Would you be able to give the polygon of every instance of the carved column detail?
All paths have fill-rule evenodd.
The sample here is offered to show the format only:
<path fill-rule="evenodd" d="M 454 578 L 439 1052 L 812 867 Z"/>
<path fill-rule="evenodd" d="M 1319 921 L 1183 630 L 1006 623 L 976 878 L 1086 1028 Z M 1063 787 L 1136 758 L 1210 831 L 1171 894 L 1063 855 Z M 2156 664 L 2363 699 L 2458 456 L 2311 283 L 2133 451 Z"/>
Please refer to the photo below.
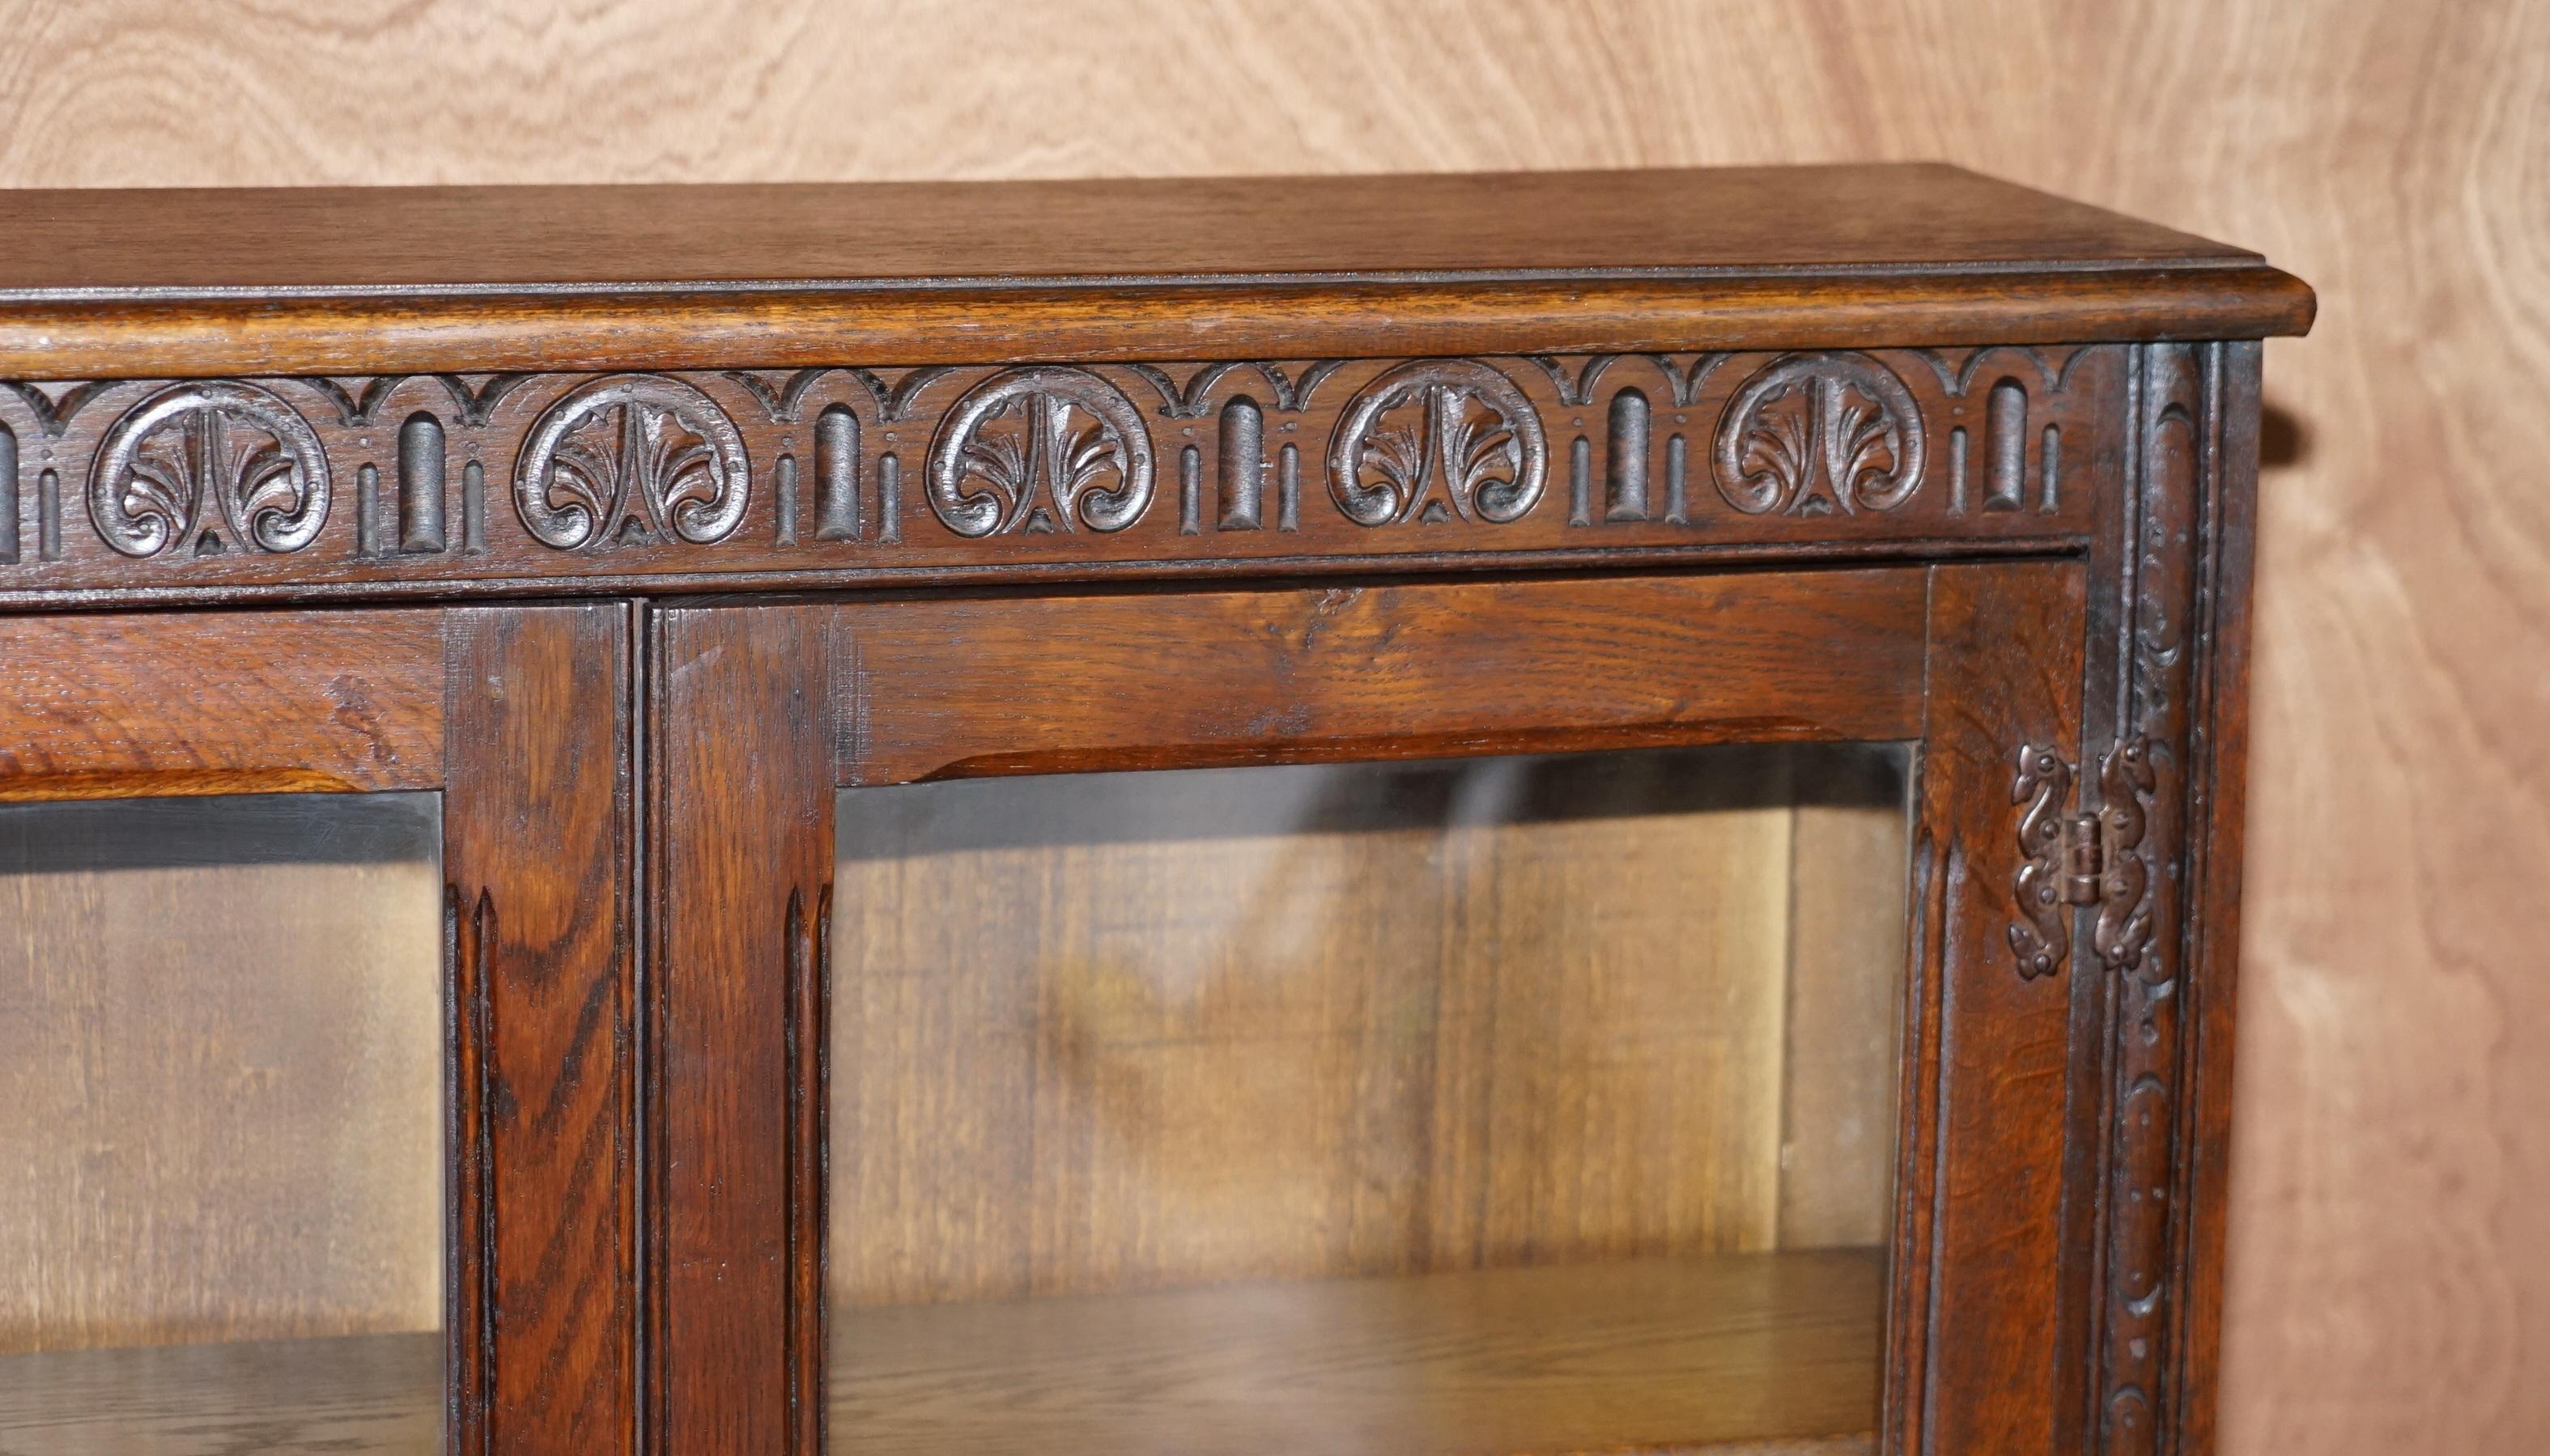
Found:
<path fill-rule="evenodd" d="M 819 886 L 810 908 L 804 889 L 791 888 L 782 928 L 786 957 L 789 1189 L 787 1305 L 790 1456 L 822 1456 L 824 1449 L 823 1363 L 827 1349 L 826 1259 L 824 1241 L 828 1224 L 828 1137 L 832 885 Z"/>
<path fill-rule="evenodd" d="M 2204 526 L 2209 494 L 2219 483 L 2217 397 L 2207 380 L 2218 367 L 2218 346 L 2157 344 L 2143 350 L 2133 424 L 2137 462 L 2126 498 L 2127 584 L 2119 647 L 2124 670 L 2117 710 L 2119 747 L 2102 767 L 2101 792 L 2111 851 L 2095 943 L 2113 975 L 2109 1005 L 2112 1055 L 2105 1192 L 2104 1278 L 2098 1350 L 2100 1443 L 2109 1456 L 2157 1454 L 2174 1421 L 2165 1408 L 2184 1327 L 2171 1272 L 2184 1266 L 2174 1242 L 2182 1231 L 2185 1059 L 2180 962 L 2187 932 L 2186 868 L 2192 771 L 2202 750 L 2192 731 L 2192 659 L 2203 644 L 2189 641 L 2185 624 L 2209 622 L 2211 614 L 2202 583 L 2214 545 Z"/>

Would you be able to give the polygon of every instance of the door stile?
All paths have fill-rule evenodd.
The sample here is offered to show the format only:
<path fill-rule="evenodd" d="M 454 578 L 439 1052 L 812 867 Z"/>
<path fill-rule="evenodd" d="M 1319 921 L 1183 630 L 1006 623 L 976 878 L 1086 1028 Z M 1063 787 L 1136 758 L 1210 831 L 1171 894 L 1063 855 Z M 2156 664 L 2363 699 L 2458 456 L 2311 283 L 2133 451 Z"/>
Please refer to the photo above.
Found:
<path fill-rule="evenodd" d="M 568 606 L 458 608 L 447 612 L 444 822 L 447 938 L 454 974 L 454 1079 L 463 1149 L 453 1276 L 458 1282 L 452 1427 L 459 1456 L 631 1451 L 636 1435 L 634 1321 L 638 1209 L 635 1169 L 634 926 L 626 868 L 635 849 L 628 607 L 607 602 Z"/>
<path fill-rule="evenodd" d="M 2047 806 L 2027 759 L 2076 762 L 2087 574 L 2077 561 L 1933 567 L 1928 628 L 1927 693 L 1914 856 L 1915 993 L 1932 999 L 1909 1028 L 1899 1247 L 1898 1365 L 1886 1435 L 1902 1453 L 2030 1453 L 2051 1450 L 2057 1418 L 2061 1312 L 2052 1279 L 2062 1248 L 2071 1013 L 2064 964 L 2039 968 L 2022 949 L 2021 872 L 2036 851 L 2021 841 Z"/>
<path fill-rule="evenodd" d="M 796 1151 L 819 1130 L 819 1089 L 790 1086 L 791 1073 L 824 1029 L 806 1022 L 820 1013 L 821 931 L 833 869 L 833 695 L 828 607 L 679 609 L 661 613 L 654 637 L 661 651 L 654 760 L 661 768 L 652 859 L 658 869 L 656 960 L 663 1085 L 670 1089 L 663 1119 L 664 1276 L 660 1288 L 661 1450 L 811 1456 L 821 1445 L 821 1210 Z"/>

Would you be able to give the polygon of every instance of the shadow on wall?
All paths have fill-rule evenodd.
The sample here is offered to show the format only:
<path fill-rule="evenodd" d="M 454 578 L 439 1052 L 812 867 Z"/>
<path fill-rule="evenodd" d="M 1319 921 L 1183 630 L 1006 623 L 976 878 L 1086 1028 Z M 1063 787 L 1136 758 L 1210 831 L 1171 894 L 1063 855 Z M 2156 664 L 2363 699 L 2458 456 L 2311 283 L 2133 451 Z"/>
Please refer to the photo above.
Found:
<path fill-rule="evenodd" d="M 2270 470 L 2297 465 L 2306 460 L 2310 453 L 2310 435 L 2297 417 L 2270 401 L 2262 407 L 2259 429 L 2261 469 Z"/>

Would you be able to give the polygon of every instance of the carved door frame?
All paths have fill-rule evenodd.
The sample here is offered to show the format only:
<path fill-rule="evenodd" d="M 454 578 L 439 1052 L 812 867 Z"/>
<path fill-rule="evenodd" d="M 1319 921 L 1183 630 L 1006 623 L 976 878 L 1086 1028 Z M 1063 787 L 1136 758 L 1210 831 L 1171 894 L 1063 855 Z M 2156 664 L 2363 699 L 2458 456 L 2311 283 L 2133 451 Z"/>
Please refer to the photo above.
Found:
<path fill-rule="evenodd" d="M 634 1452 L 638 1440 L 635 1318 L 638 1232 L 634 912 L 633 612 L 625 603 L 0 617 L 0 645 L 15 690 L 0 709 L 0 791 L 13 801 L 280 793 L 438 792 L 444 877 L 445 1446 L 452 1454 Z"/>
<path fill-rule="evenodd" d="M 2076 965 L 2048 976 L 2018 949 L 2028 796 L 2012 794 L 2022 749 L 2079 762 L 2091 586 L 2086 562 L 2055 559 L 1781 572 L 1466 578 L 1442 584 L 1131 591 L 1043 596 L 958 594 L 659 607 L 649 622 L 650 1019 L 662 1238 L 650 1257 L 651 1418 L 661 1449 L 811 1456 L 824 1450 L 825 1028 L 836 789 L 946 776 L 1768 740 L 1911 740 L 1920 745 L 1884 1442 L 1886 1450 L 2043 1451 L 2066 1421 L 2071 1216 L 2082 1196 L 2079 1151 L 2099 1140 L 2074 1098 Z"/>

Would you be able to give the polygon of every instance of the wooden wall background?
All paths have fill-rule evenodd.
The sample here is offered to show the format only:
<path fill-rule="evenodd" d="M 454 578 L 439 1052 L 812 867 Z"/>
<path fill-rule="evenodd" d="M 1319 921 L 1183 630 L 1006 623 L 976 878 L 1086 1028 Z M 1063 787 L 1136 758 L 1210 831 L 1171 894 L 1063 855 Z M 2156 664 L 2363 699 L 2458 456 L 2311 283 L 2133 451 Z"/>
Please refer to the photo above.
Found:
<path fill-rule="evenodd" d="M 835 1302 L 871 1307 L 1883 1243 L 1888 1235 L 1906 899 L 1849 892 L 1909 881 L 1906 772 L 1890 749 L 1748 745 L 1604 760 L 1512 758 L 969 780 L 841 791 L 834 920 L 830 1288 Z"/>
<path fill-rule="evenodd" d="M 1943 157 L 2261 248 L 2319 287 L 2322 324 L 2310 340 L 2272 345 L 2240 1138 L 2224 1448 L 2232 1453 L 2523 1450 L 2550 1442 L 2550 992 L 2527 933 L 2550 890 L 2550 0 L 1907 0 L 1903 4 L 1388 0 L 904 4 L 775 0 L 8 0 L 0 5 L 0 183 L 31 185 L 837 178 L 1478 168 Z"/>

